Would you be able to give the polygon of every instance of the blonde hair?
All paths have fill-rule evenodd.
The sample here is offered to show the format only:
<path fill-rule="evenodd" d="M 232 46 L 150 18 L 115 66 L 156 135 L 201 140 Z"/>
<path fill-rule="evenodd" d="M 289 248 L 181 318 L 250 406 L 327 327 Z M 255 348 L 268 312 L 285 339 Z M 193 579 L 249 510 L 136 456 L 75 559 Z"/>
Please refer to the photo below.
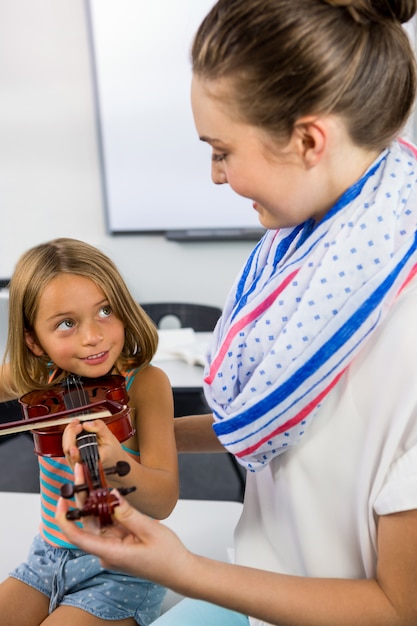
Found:
<path fill-rule="evenodd" d="M 82 241 L 66 238 L 60 238 L 36 246 L 24 253 L 18 261 L 9 286 L 9 319 L 8 338 L 5 357 L 10 362 L 10 377 L 14 392 L 20 395 L 32 390 L 47 387 L 51 368 L 48 358 L 35 356 L 25 343 L 25 332 L 33 332 L 40 298 L 45 287 L 53 278 L 63 273 L 73 274 L 91 279 L 104 293 L 115 315 L 123 322 L 125 329 L 125 342 L 118 364 L 121 368 L 128 365 L 133 367 L 146 365 L 150 362 L 157 348 L 158 336 L 156 327 L 148 316 L 133 298 L 117 268 L 109 258 L 96 248 Z M 62 372 L 54 379 L 54 385 L 67 376 L 70 372 Z"/>
<path fill-rule="evenodd" d="M 338 114 L 343 118 L 352 139 L 359 146 L 379 150 L 387 146 L 399 133 L 412 109 L 416 88 L 415 58 L 407 35 L 401 24 L 411 19 L 417 8 L 416 0 L 218 0 L 201 24 L 196 34 L 192 48 L 193 74 L 208 81 L 226 78 L 231 88 L 220 95 L 243 121 L 265 130 L 278 141 L 288 140 L 297 120 L 306 115 Z"/>

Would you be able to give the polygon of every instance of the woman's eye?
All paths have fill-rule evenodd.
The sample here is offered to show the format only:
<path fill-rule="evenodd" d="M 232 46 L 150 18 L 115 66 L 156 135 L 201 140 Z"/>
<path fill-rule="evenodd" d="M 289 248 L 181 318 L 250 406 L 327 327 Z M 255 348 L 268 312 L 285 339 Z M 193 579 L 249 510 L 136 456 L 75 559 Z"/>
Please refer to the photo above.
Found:
<path fill-rule="evenodd" d="M 104 317 L 104 318 L 108 317 L 112 314 L 112 310 L 110 305 L 106 305 L 101 308 L 99 312 L 100 317 Z"/>
<path fill-rule="evenodd" d="M 226 154 L 224 153 L 219 154 L 213 153 L 212 156 L 212 161 L 217 163 L 222 161 L 226 158 Z"/>
<path fill-rule="evenodd" d="M 64 320 L 58 324 L 57 329 L 63 331 L 72 329 L 75 325 L 75 324 L 76 323 L 69 319 L 65 319 L 67 320 Z"/>

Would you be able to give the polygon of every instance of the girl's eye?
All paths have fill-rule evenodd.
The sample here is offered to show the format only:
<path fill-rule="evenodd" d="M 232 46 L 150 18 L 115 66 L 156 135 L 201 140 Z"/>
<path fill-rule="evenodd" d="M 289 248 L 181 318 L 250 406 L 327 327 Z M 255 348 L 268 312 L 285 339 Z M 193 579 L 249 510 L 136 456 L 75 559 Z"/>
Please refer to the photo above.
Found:
<path fill-rule="evenodd" d="M 110 305 L 102 306 L 99 312 L 100 317 L 104 317 L 105 318 L 109 317 L 112 313 L 112 310 Z"/>
<path fill-rule="evenodd" d="M 224 153 L 219 154 L 213 153 L 212 156 L 212 161 L 217 163 L 222 161 L 226 158 L 226 154 Z"/>
<path fill-rule="evenodd" d="M 59 323 L 57 327 L 58 330 L 63 331 L 72 329 L 75 325 L 75 324 L 76 323 L 69 319 L 66 319 Z"/>

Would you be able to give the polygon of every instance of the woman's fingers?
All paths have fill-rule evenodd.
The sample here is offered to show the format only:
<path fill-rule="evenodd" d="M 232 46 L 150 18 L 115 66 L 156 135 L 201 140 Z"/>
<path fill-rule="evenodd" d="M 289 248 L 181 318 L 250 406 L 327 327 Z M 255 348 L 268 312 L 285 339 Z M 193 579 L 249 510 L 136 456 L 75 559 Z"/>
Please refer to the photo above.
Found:
<path fill-rule="evenodd" d="M 112 493 L 119 499 L 119 505 L 115 508 L 114 519 L 114 524 L 101 531 L 97 535 L 97 530 L 89 527 L 81 528 L 66 518 L 66 514 L 69 509 L 69 503 L 60 497 L 56 512 L 56 520 L 61 529 L 71 542 L 83 549 L 103 557 L 115 555 L 114 550 L 119 547 L 123 549 L 123 544 L 145 543 L 149 535 L 153 535 L 154 528 L 159 526 L 158 522 L 138 512 L 114 489 Z"/>
<path fill-rule="evenodd" d="M 121 570 L 125 556 L 123 551 L 119 553 L 118 548 L 123 546 L 123 540 L 129 537 L 128 543 L 135 542 L 135 537 L 130 533 L 128 529 L 116 522 L 104 529 L 99 529 L 96 525 L 88 524 L 88 518 L 83 519 L 83 528 L 76 524 L 72 521 L 67 519 L 66 515 L 70 508 L 69 503 L 61 497 L 58 501 L 55 518 L 62 531 L 66 535 L 70 542 L 87 552 L 89 552 L 98 556 L 107 563 L 111 557 L 112 565 L 117 565 Z M 116 509 L 130 508 L 127 502 L 121 497 L 121 503 Z M 129 522 L 129 514 L 124 514 L 121 519 L 125 519 Z M 119 497 L 116 491 L 113 492 Z"/>

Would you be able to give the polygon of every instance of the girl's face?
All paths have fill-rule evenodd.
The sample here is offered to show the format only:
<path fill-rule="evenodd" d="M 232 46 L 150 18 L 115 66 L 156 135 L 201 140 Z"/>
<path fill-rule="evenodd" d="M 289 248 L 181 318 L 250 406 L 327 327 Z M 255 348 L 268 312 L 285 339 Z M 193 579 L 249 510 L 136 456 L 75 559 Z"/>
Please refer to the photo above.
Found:
<path fill-rule="evenodd" d="M 312 191 L 312 174 L 298 154 L 291 139 L 286 146 L 274 148 L 268 146 L 265 132 L 257 127 L 237 121 L 232 109 L 221 98 L 225 81 L 207 83 L 195 76 L 192 82 L 192 104 L 195 123 L 200 139 L 212 146 L 212 181 L 217 184 L 228 183 L 236 193 L 253 201 L 253 208 L 258 212 L 260 222 L 265 228 L 272 229 L 297 225 L 311 217 L 319 219 L 324 212 L 322 203 Z"/>
<path fill-rule="evenodd" d="M 107 374 L 111 371 L 120 355 L 125 341 L 125 332 L 123 322 L 115 316 L 103 291 L 91 279 L 73 274 L 63 273 L 50 281 L 41 293 L 34 326 L 34 332 L 27 332 L 26 343 L 36 356 L 47 355 L 57 367 L 81 376 L 96 378 Z"/>

